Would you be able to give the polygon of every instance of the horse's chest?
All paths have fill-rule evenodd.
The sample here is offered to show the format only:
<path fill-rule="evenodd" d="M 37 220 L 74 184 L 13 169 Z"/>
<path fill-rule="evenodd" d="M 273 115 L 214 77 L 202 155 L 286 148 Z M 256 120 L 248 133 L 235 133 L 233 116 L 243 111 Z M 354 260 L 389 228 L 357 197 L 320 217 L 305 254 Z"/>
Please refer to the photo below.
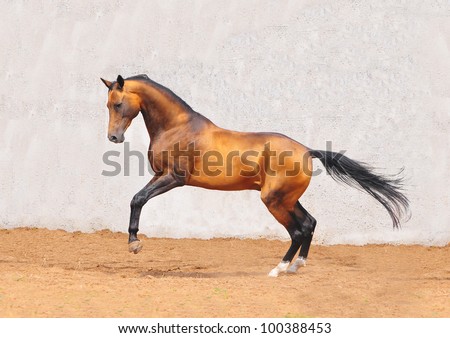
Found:
<path fill-rule="evenodd" d="M 148 155 L 149 162 L 152 168 L 156 172 L 162 172 L 177 166 L 175 164 L 185 161 L 180 160 L 180 153 L 182 153 L 179 143 L 172 144 L 158 143 L 153 145 L 151 144 L 149 148 Z"/>
<path fill-rule="evenodd" d="M 166 153 L 168 154 L 169 152 L 159 148 L 160 147 L 153 147 L 151 145 L 148 151 L 148 157 L 149 163 L 151 167 L 155 173 L 161 172 L 165 171 L 164 170 L 167 166 L 167 156 L 163 155 Z"/>

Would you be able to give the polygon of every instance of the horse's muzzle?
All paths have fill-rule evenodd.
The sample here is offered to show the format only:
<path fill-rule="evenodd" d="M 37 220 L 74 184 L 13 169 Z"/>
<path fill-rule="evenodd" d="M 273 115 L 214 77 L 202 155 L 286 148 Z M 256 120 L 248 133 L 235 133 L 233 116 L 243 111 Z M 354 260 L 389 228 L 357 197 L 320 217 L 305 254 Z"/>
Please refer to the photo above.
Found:
<path fill-rule="evenodd" d="M 114 143 L 122 143 L 124 141 L 124 137 L 123 135 L 119 136 L 113 135 L 108 135 L 109 142 L 110 141 Z"/>

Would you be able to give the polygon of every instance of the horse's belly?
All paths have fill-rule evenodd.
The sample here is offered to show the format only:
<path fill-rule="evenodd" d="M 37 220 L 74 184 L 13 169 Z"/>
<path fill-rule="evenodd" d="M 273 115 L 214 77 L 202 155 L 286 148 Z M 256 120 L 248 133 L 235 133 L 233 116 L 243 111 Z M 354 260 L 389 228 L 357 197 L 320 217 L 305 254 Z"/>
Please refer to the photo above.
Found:
<path fill-rule="evenodd" d="M 250 189 L 255 190 L 260 190 L 261 184 L 261 179 L 257 176 L 253 176 L 249 177 L 236 175 L 234 176 L 228 176 L 223 174 L 217 175 L 212 174 L 206 175 L 191 175 L 188 179 L 186 183 L 187 185 L 199 187 L 216 190 L 225 190 L 229 191 L 238 190 L 246 190 Z"/>

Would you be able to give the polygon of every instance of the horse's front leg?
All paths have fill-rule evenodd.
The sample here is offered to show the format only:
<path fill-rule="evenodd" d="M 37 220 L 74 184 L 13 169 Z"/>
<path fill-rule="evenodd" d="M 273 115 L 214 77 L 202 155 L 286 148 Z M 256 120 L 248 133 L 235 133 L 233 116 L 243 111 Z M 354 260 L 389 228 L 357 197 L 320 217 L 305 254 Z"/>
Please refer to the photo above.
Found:
<path fill-rule="evenodd" d="M 137 233 L 139 230 L 139 221 L 142 208 L 150 199 L 174 188 L 183 185 L 183 181 L 174 174 L 165 174 L 167 175 L 153 177 L 151 181 L 141 190 L 134 196 L 130 204 L 131 208 L 130 220 L 128 232 L 129 232 L 129 252 L 132 252 L 136 254 L 142 249 L 142 245 L 137 237 Z"/>

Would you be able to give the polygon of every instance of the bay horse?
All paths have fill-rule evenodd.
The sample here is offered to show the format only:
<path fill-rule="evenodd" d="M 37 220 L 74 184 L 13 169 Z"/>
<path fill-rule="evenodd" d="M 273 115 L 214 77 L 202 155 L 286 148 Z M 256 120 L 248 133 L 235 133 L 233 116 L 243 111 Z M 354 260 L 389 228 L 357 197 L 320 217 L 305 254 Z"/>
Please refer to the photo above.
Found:
<path fill-rule="evenodd" d="M 197 112 L 169 89 L 153 81 L 146 75 L 133 76 L 126 79 L 119 75 L 115 82 L 101 79 L 108 89 L 107 107 L 109 111 L 108 139 L 115 143 L 123 142 L 125 132 L 139 112 L 142 114 L 150 139 L 148 155 L 149 162 L 155 174 L 148 184 L 132 198 L 129 228 L 129 251 L 136 254 L 143 248 L 137 236 L 141 209 L 149 200 L 174 188 L 186 185 L 209 189 L 233 191 L 250 189 L 260 191 L 261 200 L 276 220 L 285 227 L 291 238 L 290 246 L 280 263 L 270 271 L 269 276 L 275 277 L 283 272 L 294 273 L 305 264 L 317 222 L 298 201 L 309 185 L 312 176 L 312 159 L 317 158 L 322 162 L 328 174 L 334 179 L 365 191 L 376 199 L 388 212 L 396 229 L 401 219 L 408 211 L 409 199 L 401 192 L 403 180 L 400 173 L 394 176 L 383 176 L 375 173 L 370 166 L 350 159 L 342 154 L 329 151 L 313 150 L 282 134 L 257 132 L 241 132 L 222 129 Z M 300 254 L 289 268 L 298 250 Z"/>

